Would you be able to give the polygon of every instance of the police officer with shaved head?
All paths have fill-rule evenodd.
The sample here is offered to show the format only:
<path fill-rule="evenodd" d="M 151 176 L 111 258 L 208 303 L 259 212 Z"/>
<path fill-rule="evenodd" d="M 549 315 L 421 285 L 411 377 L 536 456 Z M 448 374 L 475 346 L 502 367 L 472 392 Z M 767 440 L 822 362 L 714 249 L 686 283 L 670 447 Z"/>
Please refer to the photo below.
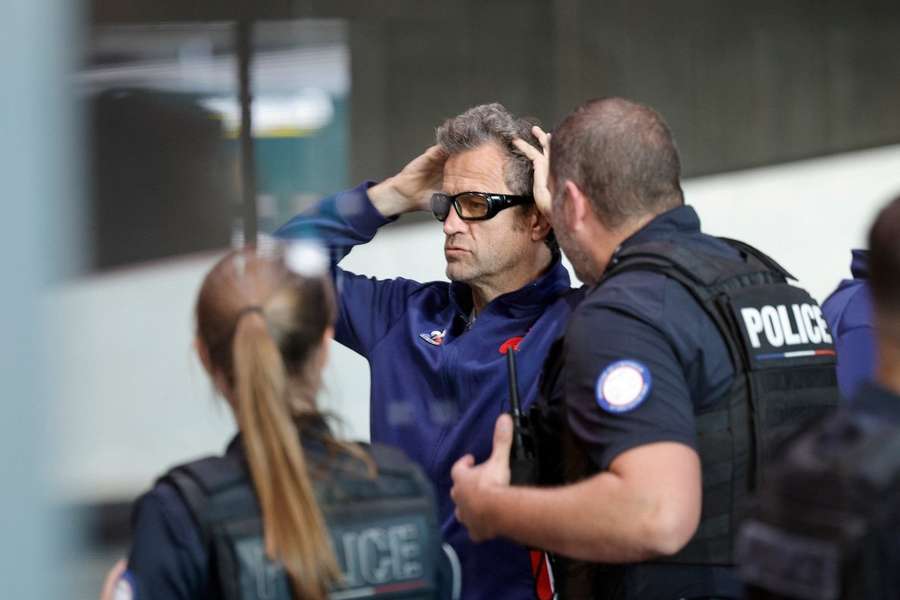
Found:
<path fill-rule="evenodd" d="M 738 545 L 741 575 L 749 585 L 748 596 L 754 599 L 837 599 L 900 598 L 900 391 L 900 196 L 883 208 L 869 232 L 869 282 L 875 326 L 874 335 L 878 358 L 874 381 L 860 384 L 849 406 L 816 423 L 794 439 L 777 456 L 751 518 L 743 525 Z"/>
<path fill-rule="evenodd" d="M 466 456 L 454 466 L 452 495 L 460 518 L 475 539 L 506 537 L 554 553 L 555 577 L 561 597 L 633 599 L 740 598 L 742 588 L 734 572 L 734 538 L 749 495 L 764 476 L 764 458 L 789 430 L 837 404 L 833 345 L 818 305 L 805 291 L 790 284 L 791 275 L 763 253 L 743 243 L 703 234 L 697 213 L 683 201 L 679 158 L 669 127 L 653 109 L 618 97 L 589 101 L 567 116 L 551 137 L 537 130 L 544 152 L 520 146 L 535 162 L 535 196 L 550 218 L 561 247 L 589 288 L 545 364 L 542 385 L 544 415 L 560 414 L 560 435 L 539 436 L 536 446 L 542 486 L 510 486 L 509 456 L 514 422 L 504 415 L 496 423 L 493 456 L 481 464 Z"/>

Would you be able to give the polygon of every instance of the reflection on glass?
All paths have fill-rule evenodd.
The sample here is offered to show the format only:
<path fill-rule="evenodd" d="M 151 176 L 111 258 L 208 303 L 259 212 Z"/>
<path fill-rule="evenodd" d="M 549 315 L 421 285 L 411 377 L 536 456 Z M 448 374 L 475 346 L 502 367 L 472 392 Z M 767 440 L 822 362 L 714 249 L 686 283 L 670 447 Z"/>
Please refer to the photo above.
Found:
<path fill-rule="evenodd" d="M 114 128 L 94 128 L 94 265 L 100 268 L 225 246 L 237 220 L 240 184 L 239 151 L 240 112 L 233 25 L 229 23 L 103 26 L 94 30 L 87 64 L 77 78 L 78 88 L 91 100 L 95 125 L 108 121 L 108 115 L 116 114 Z M 257 175 L 259 230 L 266 233 L 325 194 L 346 187 L 350 80 L 346 23 L 333 20 L 305 20 L 286 22 L 263 22 L 255 24 L 251 79 L 253 98 L 252 115 Z M 195 148 L 199 125 L 185 126 L 190 115 L 216 118 L 219 124 L 218 143 Z M 109 100 L 123 93 L 140 98 L 144 112 Z M 209 176 L 207 184 L 184 186 L 189 162 L 191 177 Z M 169 162 L 155 159 L 161 156 L 173 157 Z"/>

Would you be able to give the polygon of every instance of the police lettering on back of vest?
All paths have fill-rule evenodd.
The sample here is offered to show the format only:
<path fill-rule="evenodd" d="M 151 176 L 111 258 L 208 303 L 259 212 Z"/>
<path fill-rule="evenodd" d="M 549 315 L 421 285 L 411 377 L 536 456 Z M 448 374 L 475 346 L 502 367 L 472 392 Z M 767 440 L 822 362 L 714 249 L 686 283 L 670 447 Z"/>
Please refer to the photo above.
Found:
<path fill-rule="evenodd" d="M 357 520 L 351 523 L 342 523 L 336 518 L 332 518 L 331 531 L 337 557 L 343 572 L 343 580 L 339 589 L 332 593 L 334 597 L 357 597 L 364 591 L 373 596 L 390 592 L 421 590 L 428 588 L 436 566 L 434 557 L 429 546 L 436 542 L 423 515 L 412 512 L 402 516 L 377 516 L 374 524 L 370 515 L 368 522 Z"/>
<path fill-rule="evenodd" d="M 376 585 L 393 581 L 407 581 L 420 579 L 426 570 L 423 561 L 422 536 L 418 527 L 410 523 L 402 523 L 385 527 L 369 527 L 354 531 L 348 531 L 341 534 L 339 555 L 341 564 L 345 567 L 344 575 L 347 586 Z"/>
<path fill-rule="evenodd" d="M 741 315 L 753 348 L 761 349 L 766 341 L 771 348 L 777 348 L 804 345 L 811 343 L 816 344 L 824 342 L 830 344 L 832 340 L 822 314 L 821 307 L 804 302 L 803 304 L 779 305 L 765 305 L 760 308 L 746 307 L 741 309 Z M 805 351 L 811 356 L 815 355 L 815 351 Z"/>
<path fill-rule="evenodd" d="M 365 505 L 356 504 L 357 511 L 350 521 L 330 510 L 328 519 L 332 542 L 342 577 L 340 583 L 329 595 L 332 600 L 355 598 L 392 598 L 396 595 L 413 598 L 438 598 L 434 587 L 435 572 L 439 567 L 433 546 L 436 540 L 426 516 L 414 510 L 405 514 L 386 516 L 383 509 L 369 510 Z M 235 596 L 243 600 L 262 598 L 275 600 L 290 597 L 283 567 L 265 557 L 262 535 L 256 530 L 245 537 L 239 532 L 233 530 L 226 536 L 237 565 L 237 570 L 225 569 L 222 585 L 226 590 L 236 583 L 242 592 Z M 223 545 L 219 553 L 228 552 Z"/>
<path fill-rule="evenodd" d="M 328 596 L 333 600 L 356 598 L 426 600 L 458 598 L 461 586 L 459 564 L 451 547 L 441 545 L 432 491 L 419 469 L 397 451 L 373 445 L 369 448 L 378 468 L 375 480 L 360 474 L 359 470 L 332 465 L 330 478 L 316 482 L 316 495 L 328 528 L 342 578 Z M 283 567 L 266 557 L 261 516 L 257 500 L 237 450 L 231 447 L 225 457 L 211 457 L 177 467 L 162 478 L 176 487 L 202 529 L 204 544 L 211 550 L 216 596 L 226 600 L 292 600 L 290 585 Z M 313 461 L 322 459 L 310 452 Z"/>

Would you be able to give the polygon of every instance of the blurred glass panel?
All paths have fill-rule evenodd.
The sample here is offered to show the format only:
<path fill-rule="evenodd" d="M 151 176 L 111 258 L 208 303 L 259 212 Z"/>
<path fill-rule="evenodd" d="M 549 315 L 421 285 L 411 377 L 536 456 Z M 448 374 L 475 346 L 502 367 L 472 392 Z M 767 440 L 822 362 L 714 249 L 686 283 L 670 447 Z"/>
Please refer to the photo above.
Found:
<path fill-rule="evenodd" d="M 321 197 L 348 186 L 350 62 L 346 23 L 338 20 L 302 20 L 298 21 L 256 23 L 254 30 L 253 86 L 254 90 L 253 115 L 258 188 L 260 193 L 257 206 L 260 231 L 271 232 L 286 220 Z M 238 127 L 232 125 L 229 131 L 236 136 Z"/>
<path fill-rule="evenodd" d="M 78 89 L 87 99 L 89 122 L 91 211 L 88 225 L 93 267 L 100 269 L 226 246 L 237 203 L 236 156 L 225 140 L 221 118 L 200 103 L 209 94 L 236 94 L 236 73 L 227 63 L 232 62 L 231 26 L 227 24 L 171 25 L 97 27 L 92 33 L 85 66 L 77 78 Z"/>
<path fill-rule="evenodd" d="M 240 174 L 240 112 L 233 24 L 227 23 L 101 26 L 94 28 L 85 68 L 77 76 L 77 86 L 90 105 L 92 208 L 89 227 L 94 267 L 99 269 L 228 246 L 232 231 L 239 231 Z M 303 20 L 254 24 L 251 81 L 260 230 L 269 231 L 321 195 L 347 185 L 349 61 L 345 23 L 334 20 Z"/>

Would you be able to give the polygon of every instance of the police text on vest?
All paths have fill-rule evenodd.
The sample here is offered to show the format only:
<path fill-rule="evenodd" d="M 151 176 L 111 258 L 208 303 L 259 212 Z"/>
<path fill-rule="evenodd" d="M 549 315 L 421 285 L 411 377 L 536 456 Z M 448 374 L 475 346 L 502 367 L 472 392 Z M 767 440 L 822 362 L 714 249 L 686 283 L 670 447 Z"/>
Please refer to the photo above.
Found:
<path fill-rule="evenodd" d="M 828 343 L 833 342 L 819 306 L 806 303 L 803 304 L 781 305 L 766 305 L 760 308 L 748 307 L 740 309 L 751 344 L 755 348 L 761 348 L 760 333 L 764 334 L 767 341 L 773 347 Z"/>

